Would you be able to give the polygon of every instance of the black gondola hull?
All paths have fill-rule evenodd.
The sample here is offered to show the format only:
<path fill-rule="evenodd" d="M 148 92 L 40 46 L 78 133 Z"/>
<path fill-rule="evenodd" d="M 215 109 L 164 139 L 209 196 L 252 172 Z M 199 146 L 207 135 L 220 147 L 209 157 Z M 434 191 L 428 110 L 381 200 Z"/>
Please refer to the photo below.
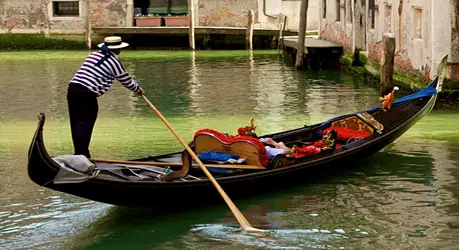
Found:
<path fill-rule="evenodd" d="M 101 177 L 90 179 L 84 182 L 71 184 L 54 184 L 53 181 L 60 167 L 50 158 L 44 146 L 42 129 L 44 125 L 44 118 L 40 122 L 29 150 L 29 158 L 28 169 L 29 177 L 37 184 L 54 190 L 105 203 L 123 206 L 136 207 L 185 206 L 216 202 L 221 202 L 222 198 L 210 181 L 206 180 L 201 180 L 182 182 L 164 182 L 152 181 L 138 182 L 119 180 L 115 181 Z M 423 106 L 396 128 L 373 140 L 355 147 L 316 161 L 294 164 L 288 167 L 247 174 L 217 178 L 218 182 L 231 198 L 239 198 L 298 183 L 307 183 L 314 179 L 317 173 L 330 173 L 334 170 L 339 170 L 354 165 L 360 161 L 373 155 L 398 138 L 419 120 L 430 112 L 436 100 L 436 94 L 429 97 Z"/>

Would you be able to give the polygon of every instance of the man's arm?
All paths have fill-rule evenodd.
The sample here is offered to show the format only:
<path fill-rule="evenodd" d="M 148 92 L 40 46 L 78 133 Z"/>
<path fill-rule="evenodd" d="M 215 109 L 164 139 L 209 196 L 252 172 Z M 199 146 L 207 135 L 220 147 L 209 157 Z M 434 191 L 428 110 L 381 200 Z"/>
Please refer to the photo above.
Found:
<path fill-rule="evenodd" d="M 124 86 L 132 91 L 139 93 L 143 93 L 143 90 L 136 81 L 135 82 L 126 70 L 119 60 L 115 59 L 114 60 L 110 60 L 109 64 L 112 64 L 114 71 L 114 77 Z"/>

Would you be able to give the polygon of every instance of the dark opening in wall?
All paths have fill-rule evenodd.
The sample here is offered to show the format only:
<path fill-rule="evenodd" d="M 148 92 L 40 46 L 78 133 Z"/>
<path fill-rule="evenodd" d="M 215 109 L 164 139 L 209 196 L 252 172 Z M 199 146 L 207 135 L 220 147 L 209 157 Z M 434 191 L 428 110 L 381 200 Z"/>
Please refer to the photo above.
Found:
<path fill-rule="evenodd" d="M 376 11 L 375 4 L 375 0 L 369 0 L 369 13 L 370 25 L 370 29 L 375 29 L 375 17 Z"/>
<path fill-rule="evenodd" d="M 322 15 L 323 13 L 322 18 L 326 19 L 324 18 L 326 18 L 327 6 L 327 0 L 323 0 L 323 11 Z"/>
<path fill-rule="evenodd" d="M 53 8 L 53 16 L 58 17 L 62 17 L 71 16 L 69 17 L 79 16 L 79 1 L 54 1 L 52 2 Z"/>
<path fill-rule="evenodd" d="M 135 15 L 157 15 L 161 16 L 174 15 L 184 15 L 188 14 L 188 0 L 134 0 Z"/>

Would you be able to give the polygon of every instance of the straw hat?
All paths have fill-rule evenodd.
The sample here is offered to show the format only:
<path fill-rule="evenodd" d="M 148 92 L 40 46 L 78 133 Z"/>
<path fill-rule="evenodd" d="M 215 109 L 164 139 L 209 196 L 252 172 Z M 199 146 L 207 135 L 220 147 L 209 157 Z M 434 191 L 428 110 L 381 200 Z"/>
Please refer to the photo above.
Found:
<path fill-rule="evenodd" d="M 97 44 L 100 49 L 105 43 L 109 49 L 119 49 L 124 48 L 129 46 L 129 44 L 122 41 L 121 37 L 117 36 L 108 36 L 110 37 L 105 37 L 104 42 L 104 43 Z"/>

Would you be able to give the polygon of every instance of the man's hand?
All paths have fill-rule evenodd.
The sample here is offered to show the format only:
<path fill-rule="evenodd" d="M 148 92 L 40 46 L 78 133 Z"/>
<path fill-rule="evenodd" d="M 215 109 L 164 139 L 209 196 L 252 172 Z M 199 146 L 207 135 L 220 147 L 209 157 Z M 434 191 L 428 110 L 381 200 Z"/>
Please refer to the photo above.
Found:
<path fill-rule="evenodd" d="M 143 95 L 146 93 L 144 92 L 143 88 L 139 87 L 139 91 L 138 94 L 142 96 Z"/>

